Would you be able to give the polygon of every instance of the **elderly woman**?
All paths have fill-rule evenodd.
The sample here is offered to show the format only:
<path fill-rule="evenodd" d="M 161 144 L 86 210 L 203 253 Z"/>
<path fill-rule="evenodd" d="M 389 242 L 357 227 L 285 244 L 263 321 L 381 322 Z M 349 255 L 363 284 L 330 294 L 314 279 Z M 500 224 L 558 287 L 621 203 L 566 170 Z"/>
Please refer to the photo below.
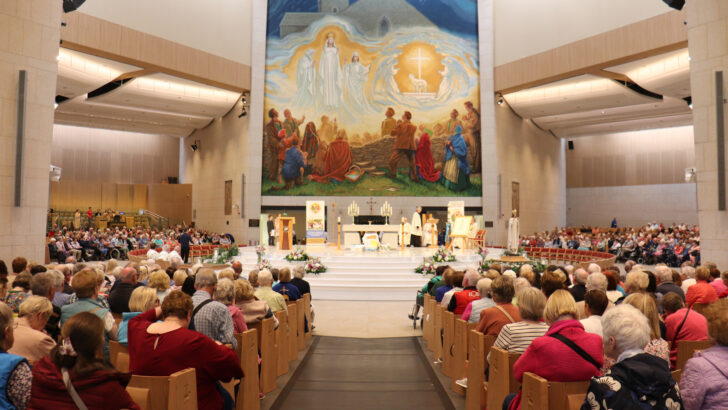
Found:
<path fill-rule="evenodd" d="M 201 333 L 188 329 L 193 306 L 192 299 L 182 291 L 173 291 L 165 299 L 161 306 L 147 311 L 129 321 L 129 348 L 131 373 L 146 376 L 166 376 L 191 367 L 196 369 L 198 409 L 204 410 L 233 409 L 232 397 L 218 385 L 217 380 L 228 381 L 232 378 L 241 378 L 243 374 L 238 357 L 234 350 L 219 344 Z"/>
<path fill-rule="evenodd" d="M 728 398 L 728 376 L 725 371 L 728 366 L 728 299 L 722 299 L 709 306 L 704 312 L 708 322 L 708 333 L 711 340 L 715 341 L 716 345 L 705 350 L 695 353 L 693 357 L 687 361 L 680 382 L 680 389 L 683 399 L 685 410 L 698 410 L 702 409 L 711 410 L 725 409 Z"/>
<path fill-rule="evenodd" d="M 593 377 L 582 408 L 593 409 L 680 409 L 682 404 L 679 391 L 671 375 L 667 361 L 645 352 L 645 348 L 652 338 L 650 325 L 646 317 L 639 310 L 626 303 L 606 312 L 602 318 L 604 354 L 616 362 L 604 377 Z"/>
<path fill-rule="evenodd" d="M 157 297 L 161 303 L 170 291 L 171 281 L 169 277 L 166 272 L 160 270 L 152 272 L 150 276 L 148 286 L 156 291 Z"/>
<path fill-rule="evenodd" d="M 306 293 L 310 294 L 310 286 L 308 282 L 303 279 L 305 275 L 305 267 L 298 265 L 293 270 L 293 274 L 294 278 L 289 282 L 293 285 L 298 289 L 301 296 L 305 295 Z"/>
<path fill-rule="evenodd" d="M 240 309 L 245 319 L 247 325 L 254 325 L 260 322 L 264 319 L 272 317 L 277 321 L 270 308 L 266 302 L 259 299 L 255 296 L 255 290 L 247 280 L 243 279 L 239 279 L 234 282 L 236 307 Z"/>
<path fill-rule="evenodd" d="M 618 280 L 614 273 L 610 271 L 605 271 L 602 273 L 606 276 L 607 282 L 606 293 L 610 303 L 614 304 L 625 295 L 618 290 Z"/>
<path fill-rule="evenodd" d="M 523 353 L 535 338 L 543 336 L 549 330 L 549 326 L 542 321 L 543 315 L 547 300 L 543 293 L 536 288 L 530 287 L 520 291 L 517 295 L 519 300 L 518 309 L 522 320 L 519 322 L 507 324 L 501 330 L 493 346 L 512 352 L 519 353 Z M 490 360 L 490 353 L 486 359 Z"/>
<path fill-rule="evenodd" d="M 634 293 L 626 297 L 623 303 L 629 304 L 638 309 L 648 320 L 650 327 L 651 337 L 650 341 L 645 347 L 645 352 L 661 358 L 666 361 L 669 361 L 669 345 L 663 337 L 666 332 L 666 328 L 663 332 L 664 325 L 660 318 L 656 301 L 654 297 L 648 294 L 642 293 Z"/>
<path fill-rule="evenodd" d="M 256 269 L 250 272 L 248 276 L 248 281 L 251 286 L 255 289 L 256 289 L 260 286 L 258 282 L 259 271 Z"/>
<path fill-rule="evenodd" d="M 30 288 L 30 283 L 32 276 L 30 273 L 24 272 L 16 276 L 12 284 L 12 288 L 8 291 L 4 301 L 13 311 L 14 313 L 18 313 L 19 307 L 23 300 L 31 295 Z"/>
<path fill-rule="evenodd" d="M 226 278 L 232 281 L 236 279 L 235 271 L 231 268 L 226 268 L 222 270 L 221 270 L 218 275 L 218 279 L 221 279 Z"/>
<path fill-rule="evenodd" d="M 546 271 L 541 278 L 541 289 L 547 298 L 557 290 L 561 290 L 566 288 L 566 275 L 562 270 L 558 269 L 553 271 Z"/>
<path fill-rule="evenodd" d="M 492 280 L 487 278 L 483 278 L 478 281 L 476 287 L 480 295 L 480 299 L 469 303 L 462 315 L 461 319 L 470 323 L 478 323 L 480 319 L 482 310 L 496 305 L 490 295 Z"/>
<path fill-rule="evenodd" d="M 697 282 L 688 288 L 685 297 L 685 301 L 688 307 L 691 307 L 695 304 L 709 304 L 717 300 L 718 296 L 716 290 L 710 283 L 711 277 L 709 267 L 701 266 L 696 269 L 695 278 Z"/>
<path fill-rule="evenodd" d="M 133 401 L 125 389 L 131 375 L 119 373 L 107 366 L 102 359 L 104 324 L 102 320 L 90 312 L 81 312 L 70 319 L 63 325 L 60 345 L 51 352 L 50 357 L 42 358 L 33 368 L 33 376 L 30 402 L 27 408 L 34 409 L 53 409 L 70 410 L 81 408 L 81 404 L 74 401 L 68 391 L 73 388 L 85 407 L 91 409 L 139 409 L 138 405 Z M 70 382 L 67 388 L 66 381 Z"/>
<path fill-rule="evenodd" d="M 456 271 L 451 268 L 446 269 L 442 275 L 442 279 L 443 285 L 436 288 L 435 293 L 435 300 L 440 304 L 445 294 L 453 288 L 453 283 Z"/>
<path fill-rule="evenodd" d="M 677 358 L 678 343 L 683 340 L 698 341 L 708 339 L 708 324 L 705 316 L 685 306 L 682 300 L 678 294 L 671 292 L 662 298 L 661 304 L 665 313 L 666 338 L 671 344 L 670 359 L 673 368 Z"/>
<path fill-rule="evenodd" d="M 456 271 L 453 276 L 452 284 L 452 288 L 443 294 L 440 304 L 446 307 L 448 306 L 450 301 L 454 294 L 463 290 L 463 283 L 465 275 L 465 271 Z"/>
<path fill-rule="evenodd" d="M 128 344 L 128 324 L 131 319 L 146 311 L 154 308 L 160 305 L 160 301 L 158 297 L 158 292 L 154 289 L 150 287 L 137 287 L 132 293 L 128 303 L 130 312 L 122 312 L 122 320 L 118 326 L 117 338 L 119 343 L 126 345 Z"/>
<path fill-rule="evenodd" d="M 243 313 L 235 304 L 235 289 L 234 282 L 227 278 L 223 278 L 218 281 L 213 297 L 213 299 L 220 302 L 228 307 L 233 323 L 235 333 L 241 333 L 248 330 Z"/>
<path fill-rule="evenodd" d="M 174 272 L 173 277 L 174 284 L 175 285 L 170 288 L 170 292 L 174 290 L 181 290 L 183 285 L 185 281 L 188 277 L 189 276 L 186 270 L 184 269 L 179 269 Z"/>
<path fill-rule="evenodd" d="M 544 319 L 549 326 L 548 330 L 545 335 L 534 339 L 523 354 L 514 365 L 514 377 L 522 383 L 524 372 L 534 373 L 550 381 L 560 382 L 583 381 L 600 375 L 600 369 L 603 363 L 602 338 L 595 334 L 587 333 L 581 324 L 576 318 L 576 303 L 568 291 L 561 289 L 556 291 L 549 297 L 544 310 Z M 504 402 L 512 410 L 520 409 L 520 392 L 516 395 L 509 395 Z"/>
<path fill-rule="evenodd" d="M 283 295 L 286 301 L 295 301 L 301 298 L 301 294 L 296 286 L 290 283 L 292 278 L 291 276 L 291 272 L 289 268 L 282 268 L 279 273 L 279 282 L 273 286 L 273 290 Z"/>
<path fill-rule="evenodd" d="M 26 359 L 22 356 L 14 354 L 8 352 L 12 347 L 14 343 L 14 317 L 13 312 L 5 303 L 0 303 L 0 391 L 4 392 L 3 408 L 14 408 L 25 409 L 30 396 L 30 389 L 32 378 L 31 369 Z"/>
<path fill-rule="evenodd" d="M 504 325 L 520 321 L 521 317 L 517 307 L 512 304 L 514 293 L 513 281 L 510 277 L 502 276 L 495 279 L 491 285 L 491 293 L 495 306 L 487 308 L 481 311 L 480 319 L 476 328 L 476 330 L 486 335 L 498 335 Z"/>
<path fill-rule="evenodd" d="M 18 319 L 15 323 L 14 340 L 13 347 L 7 352 L 25 357 L 31 365 L 38 361 L 43 357 L 47 356 L 56 344 L 43 330 L 53 310 L 51 302 L 45 297 L 33 295 L 25 299 L 20 306 Z"/>

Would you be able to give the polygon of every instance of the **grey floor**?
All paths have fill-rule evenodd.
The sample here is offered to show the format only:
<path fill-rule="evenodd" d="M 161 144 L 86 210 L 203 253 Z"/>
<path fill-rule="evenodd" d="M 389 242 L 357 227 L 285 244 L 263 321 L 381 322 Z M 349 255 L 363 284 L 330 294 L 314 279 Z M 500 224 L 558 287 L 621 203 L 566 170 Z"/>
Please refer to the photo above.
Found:
<path fill-rule="evenodd" d="M 416 337 L 372 339 L 329 337 L 316 336 L 307 355 L 270 409 L 294 409 L 298 410 L 317 409 L 455 409 L 430 366 Z"/>

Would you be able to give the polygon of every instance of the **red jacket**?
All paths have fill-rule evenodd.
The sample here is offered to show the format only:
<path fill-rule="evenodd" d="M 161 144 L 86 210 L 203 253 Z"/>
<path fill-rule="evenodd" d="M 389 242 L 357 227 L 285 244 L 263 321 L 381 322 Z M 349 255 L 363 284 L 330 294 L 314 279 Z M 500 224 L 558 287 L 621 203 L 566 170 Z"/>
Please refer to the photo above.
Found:
<path fill-rule="evenodd" d="M 679 341 L 686 340 L 695 341 L 708 340 L 708 328 L 707 319 L 701 314 L 693 310 L 688 311 L 687 308 L 683 308 L 669 315 L 665 318 L 666 336 L 666 340 L 669 342 L 675 341 L 670 352 L 671 368 L 675 366 Z M 675 335 L 684 318 L 685 321 L 679 333 Z M 688 289 L 692 289 L 695 285 Z"/>
<path fill-rule="evenodd" d="M 718 298 L 715 288 L 709 283 L 705 281 L 698 281 L 697 283 L 689 287 L 686 294 L 686 306 L 692 307 L 694 303 L 703 304 L 709 304 L 715 302 Z"/>
<path fill-rule="evenodd" d="M 553 323 L 544 336 L 536 338 L 514 365 L 514 377 L 522 383 L 524 372 L 530 372 L 536 374 L 550 381 L 561 382 L 582 381 L 591 379 L 591 377 L 600 375 L 600 369 L 587 361 L 561 341 L 549 336 L 557 333 L 571 340 L 593 358 L 601 367 L 603 363 L 603 355 L 602 338 L 598 335 L 585 332 L 583 325 L 578 320 L 564 320 Z M 520 391 L 510 405 L 509 410 L 520 409 Z"/>
<path fill-rule="evenodd" d="M 458 292 L 454 293 L 453 298 L 455 301 L 455 305 L 454 314 L 459 318 L 465 310 L 468 304 L 472 302 L 481 298 L 480 294 L 475 287 L 469 287 Z"/>
<path fill-rule="evenodd" d="M 166 376 L 188 368 L 196 368 L 198 406 L 200 410 L 218 410 L 224 405 L 216 385 L 216 380 L 229 381 L 232 377 L 241 378 L 243 374 L 237 354 L 234 350 L 218 344 L 203 334 L 186 328 L 181 328 L 161 335 L 148 333 L 147 329 L 156 319 L 156 312 L 152 309 L 130 320 L 128 326 L 128 343 L 130 358 L 130 369 L 133 374 L 149 376 Z"/>
<path fill-rule="evenodd" d="M 98 371 L 80 379 L 71 373 L 72 383 L 84 404 L 91 410 L 96 409 L 112 410 L 119 409 L 140 409 L 125 390 L 131 375 L 110 371 Z M 30 400 L 26 409 L 78 410 L 65 387 L 60 370 L 48 357 L 44 357 L 33 366 L 32 373 L 33 377 Z"/>

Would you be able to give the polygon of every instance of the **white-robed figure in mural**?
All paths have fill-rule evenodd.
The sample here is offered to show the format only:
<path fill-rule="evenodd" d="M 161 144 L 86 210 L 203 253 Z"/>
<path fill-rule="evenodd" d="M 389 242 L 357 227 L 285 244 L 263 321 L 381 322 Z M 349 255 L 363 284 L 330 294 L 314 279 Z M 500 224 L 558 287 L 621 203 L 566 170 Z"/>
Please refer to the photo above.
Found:
<path fill-rule="evenodd" d="M 514 209 L 512 212 L 512 216 L 509 220 L 508 229 L 508 233 L 507 250 L 510 252 L 517 253 L 519 248 L 519 221 L 517 217 L 517 211 Z"/>
<path fill-rule="evenodd" d="M 342 72 L 339 57 L 339 50 L 335 43 L 335 37 L 334 33 L 329 33 L 322 52 L 318 70 L 318 84 L 321 102 L 326 109 L 334 109 L 340 106 L 342 94 Z"/>
<path fill-rule="evenodd" d="M 303 107 L 308 108 L 312 106 L 314 102 L 315 90 L 315 82 L 316 78 L 315 73 L 315 63 L 314 58 L 315 50 L 311 49 L 308 49 L 299 61 L 297 69 L 297 90 L 293 105 L 296 107 Z"/>
<path fill-rule="evenodd" d="M 358 52 L 354 52 L 350 63 L 346 64 L 343 71 L 344 77 L 344 82 L 346 90 L 346 102 L 352 112 L 370 112 L 374 111 L 371 106 L 365 94 L 365 88 L 370 68 L 361 64 Z"/>

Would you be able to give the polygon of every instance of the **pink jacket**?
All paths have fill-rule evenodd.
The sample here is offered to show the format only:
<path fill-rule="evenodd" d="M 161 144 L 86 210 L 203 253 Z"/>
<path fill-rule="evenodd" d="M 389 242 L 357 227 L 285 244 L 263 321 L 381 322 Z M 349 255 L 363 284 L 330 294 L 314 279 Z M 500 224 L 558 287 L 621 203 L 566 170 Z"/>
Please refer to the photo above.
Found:
<path fill-rule="evenodd" d="M 728 402 L 728 346 L 715 346 L 695 354 L 685 365 L 679 386 L 685 410 L 712 410 L 725 409 Z"/>

